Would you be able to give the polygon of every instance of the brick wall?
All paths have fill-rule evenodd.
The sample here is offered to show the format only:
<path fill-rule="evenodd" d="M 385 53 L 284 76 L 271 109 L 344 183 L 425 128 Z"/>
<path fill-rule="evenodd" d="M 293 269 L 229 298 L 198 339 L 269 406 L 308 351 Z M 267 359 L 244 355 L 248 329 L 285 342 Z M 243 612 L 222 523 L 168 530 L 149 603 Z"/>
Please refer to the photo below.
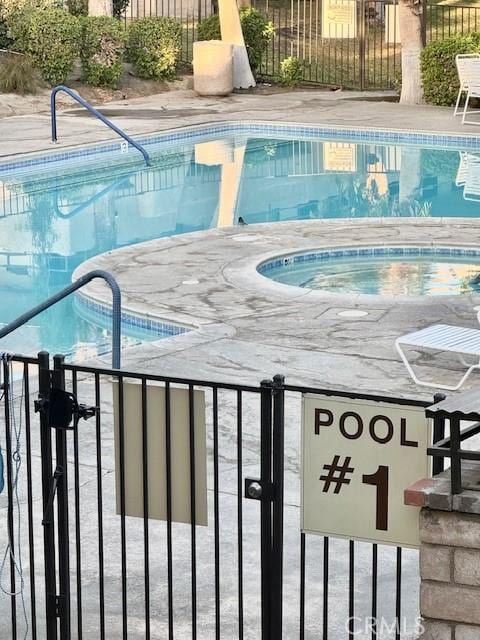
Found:
<path fill-rule="evenodd" d="M 480 640 L 480 515 L 422 509 L 420 520 L 420 570 L 422 579 L 420 608 L 424 621 L 425 632 L 421 635 L 422 640 Z"/>

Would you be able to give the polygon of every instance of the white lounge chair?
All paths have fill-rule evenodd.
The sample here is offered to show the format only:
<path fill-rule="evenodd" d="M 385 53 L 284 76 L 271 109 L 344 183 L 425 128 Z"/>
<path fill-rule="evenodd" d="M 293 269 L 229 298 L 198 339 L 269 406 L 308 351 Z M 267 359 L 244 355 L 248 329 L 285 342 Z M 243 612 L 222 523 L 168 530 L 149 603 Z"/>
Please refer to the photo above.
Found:
<path fill-rule="evenodd" d="M 466 93 L 466 97 L 464 107 L 462 113 L 462 124 L 467 124 L 480 125 L 480 121 L 466 120 L 467 112 L 470 114 L 480 112 L 477 110 L 472 110 L 468 111 L 468 108 L 471 98 L 480 98 L 480 59 L 476 58 L 464 58 L 462 62 L 464 90 Z"/>
<path fill-rule="evenodd" d="M 394 341 L 396 348 L 411 377 L 417 384 L 428 387 L 456 391 L 462 386 L 473 371 L 480 368 L 480 330 L 450 325 L 437 324 L 403 336 Z M 405 347 L 455 353 L 459 355 L 463 364 L 468 367 L 457 385 L 446 385 L 420 380 L 415 373 L 404 352 Z M 468 364 L 463 356 L 472 357 L 479 360 L 473 364 Z M 480 313 L 476 316 L 480 320 Z"/>
<path fill-rule="evenodd" d="M 468 54 L 458 54 L 455 59 L 459 81 L 459 85 L 460 85 L 456 103 L 454 112 L 454 116 L 457 116 L 459 112 L 459 107 L 461 99 L 463 93 L 467 93 L 468 87 L 468 76 L 465 72 L 465 66 L 464 62 L 468 60 L 476 59 L 480 59 L 480 54 L 476 53 L 470 53 Z"/>

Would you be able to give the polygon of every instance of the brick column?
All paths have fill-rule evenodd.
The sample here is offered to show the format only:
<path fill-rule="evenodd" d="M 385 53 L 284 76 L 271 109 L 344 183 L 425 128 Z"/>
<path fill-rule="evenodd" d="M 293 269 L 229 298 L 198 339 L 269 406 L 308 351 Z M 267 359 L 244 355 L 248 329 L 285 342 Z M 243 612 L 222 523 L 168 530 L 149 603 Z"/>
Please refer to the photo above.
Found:
<path fill-rule="evenodd" d="M 420 516 L 420 570 L 421 578 L 420 611 L 423 618 L 424 632 L 420 640 L 480 640 L 480 491 L 465 491 L 458 496 L 451 496 L 448 475 L 441 474 L 434 479 L 418 483 L 405 492 L 405 503 L 423 507 Z"/>

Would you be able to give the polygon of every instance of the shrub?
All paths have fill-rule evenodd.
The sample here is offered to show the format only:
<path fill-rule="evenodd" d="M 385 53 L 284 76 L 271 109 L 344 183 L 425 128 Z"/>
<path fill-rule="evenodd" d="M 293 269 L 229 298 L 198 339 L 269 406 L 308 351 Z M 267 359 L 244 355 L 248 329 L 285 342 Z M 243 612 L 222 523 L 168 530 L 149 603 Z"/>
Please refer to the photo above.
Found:
<path fill-rule="evenodd" d="M 58 0 L 0 0 L 0 18 L 4 19 L 8 21 L 9 16 L 17 12 L 22 12 L 27 10 L 42 9 L 57 7 L 62 3 Z"/>
<path fill-rule="evenodd" d="M 455 61 L 455 55 L 464 53 L 480 52 L 480 34 L 475 33 L 464 36 L 455 36 L 442 41 L 435 41 L 427 45 L 421 53 L 421 71 L 425 98 L 428 103 L 440 106 L 450 106 L 454 104 L 459 90 L 459 85 Z"/>
<path fill-rule="evenodd" d="M 212 14 L 207 18 L 199 22 L 197 30 L 197 41 L 221 40 L 220 22 L 218 14 Z"/>
<path fill-rule="evenodd" d="M 180 57 L 182 30 L 181 24 L 172 18 L 156 17 L 147 17 L 133 21 L 129 26 L 127 40 L 128 58 L 133 64 L 137 74 L 142 78 L 159 80 L 174 79 L 176 70 Z"/>
<path fill-rule="evenodd" d="M 0 48 L 5 49 L 11 47 L 14 43 L 11 31 L 13 21 L 20 16 L 26 11 L 30 11 L 38 8 L 43 9 L 52 7 L 58 5 L 58 0 L 0 0 Z"/>
<path fill-rule="evenodd" d="M 41 83 L 39 72 L 35 67 L 31 58 L 18 54 L 13 54 L 0 57 L 0 92 L 5 93 L 31 94 L 36 93 Z"/>
<path fill-rule="evenodd" d="M 286 86 L 296 86 L 303 80 L 304 68 L 304 62 L 298 58 L 290 55 L 281 62 L 280 69 L 279 82 Z"/>
<path fill-rule="evenodd" d="M 261 63 L 262 57 L 265 53 L 269 44 L 273 38 L 274 32 L 273 24 L 269 21 L 255 8 L 247 7 L 240 10 L 240 21 L 251 68 L 253 73 L 257 71 Z M 197 34 L 197 40 L 217 40 L 221 39 L 219 16 L 214 14 L 199 23 Z"/>
<path fill-rule="evenodd" d="M 240 14 L 241 24 L 250 64 L 254 74 L 260 66 L 262 58 L 266 51 L 274 35 L 274 30 L 272 22 L 268 21 L 256 8 L 248 7 L 241 10 Z"/>
<path fill-rule="evenodd" d="M 100 17 L 86 17 L 82 19 L 82 38 L 81 57 L 83 76 L 87 83 L 96 86 L 105 86 L 116 88 L 122 73 L 122 56 L 124 49 L 125 32 L 121 24 L 116 18 L 102 16 Z"/>
<path fill-rule="evenodd" d="M 12 23 L 12 30 L 15 41 L 15 45 L 21 51 L 31 56 L 35 64 L 39 69 L 45 81 L 52 85 L 61 84 L 67 79 L 72 70 L 79 51 L 80 34 L 81 30 L 79 20 L 62 9 L 40 9 L 23 13 Z"/>
<path fill-rule="evenodd" d="M 66 6 L 68 10 L 72 15 L 77 16 L 88 16 L 88 0 L 66 0 Z"/>

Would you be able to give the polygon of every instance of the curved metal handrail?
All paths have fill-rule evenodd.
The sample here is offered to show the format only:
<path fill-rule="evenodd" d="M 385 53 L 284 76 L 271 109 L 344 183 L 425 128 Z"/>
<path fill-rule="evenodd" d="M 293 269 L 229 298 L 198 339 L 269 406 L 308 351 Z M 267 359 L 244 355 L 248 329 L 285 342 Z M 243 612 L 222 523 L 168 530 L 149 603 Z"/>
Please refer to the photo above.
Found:
<path fill-rule="evenodd" d="M 125 140 L 143 154 L 147 166 L 151 166 L 151 162 L 149 154 L 141 145 L 134 141 L 131 137 L 118 127 L 80 96 L 80 95 L 69 88 L 62 85 L 58 85 L 52 89 L 51 96 L 51 119 L 52 141 L 57 142 L 56 107 L 56 97 L 59 92 L 64 92 L 81 105 L 107 126 L 114 131 Z"/>
<path fill-rule="evenodd" d="M 99 278 L 104 280 L 108 285 L 112 292 L 112 367 L 115 369 L 120 369 L 121 359 L 121 294 L 119 286 L 114 277 L 108 272 L 101 270 L 94 270 L 82 276 L 71 284 L 35 307 L 20 316 L 15 320 L 0 329 L 0 339 L 11 333 L 26 323 L 39 314 L 84 286 L 94 279 Z"/>

